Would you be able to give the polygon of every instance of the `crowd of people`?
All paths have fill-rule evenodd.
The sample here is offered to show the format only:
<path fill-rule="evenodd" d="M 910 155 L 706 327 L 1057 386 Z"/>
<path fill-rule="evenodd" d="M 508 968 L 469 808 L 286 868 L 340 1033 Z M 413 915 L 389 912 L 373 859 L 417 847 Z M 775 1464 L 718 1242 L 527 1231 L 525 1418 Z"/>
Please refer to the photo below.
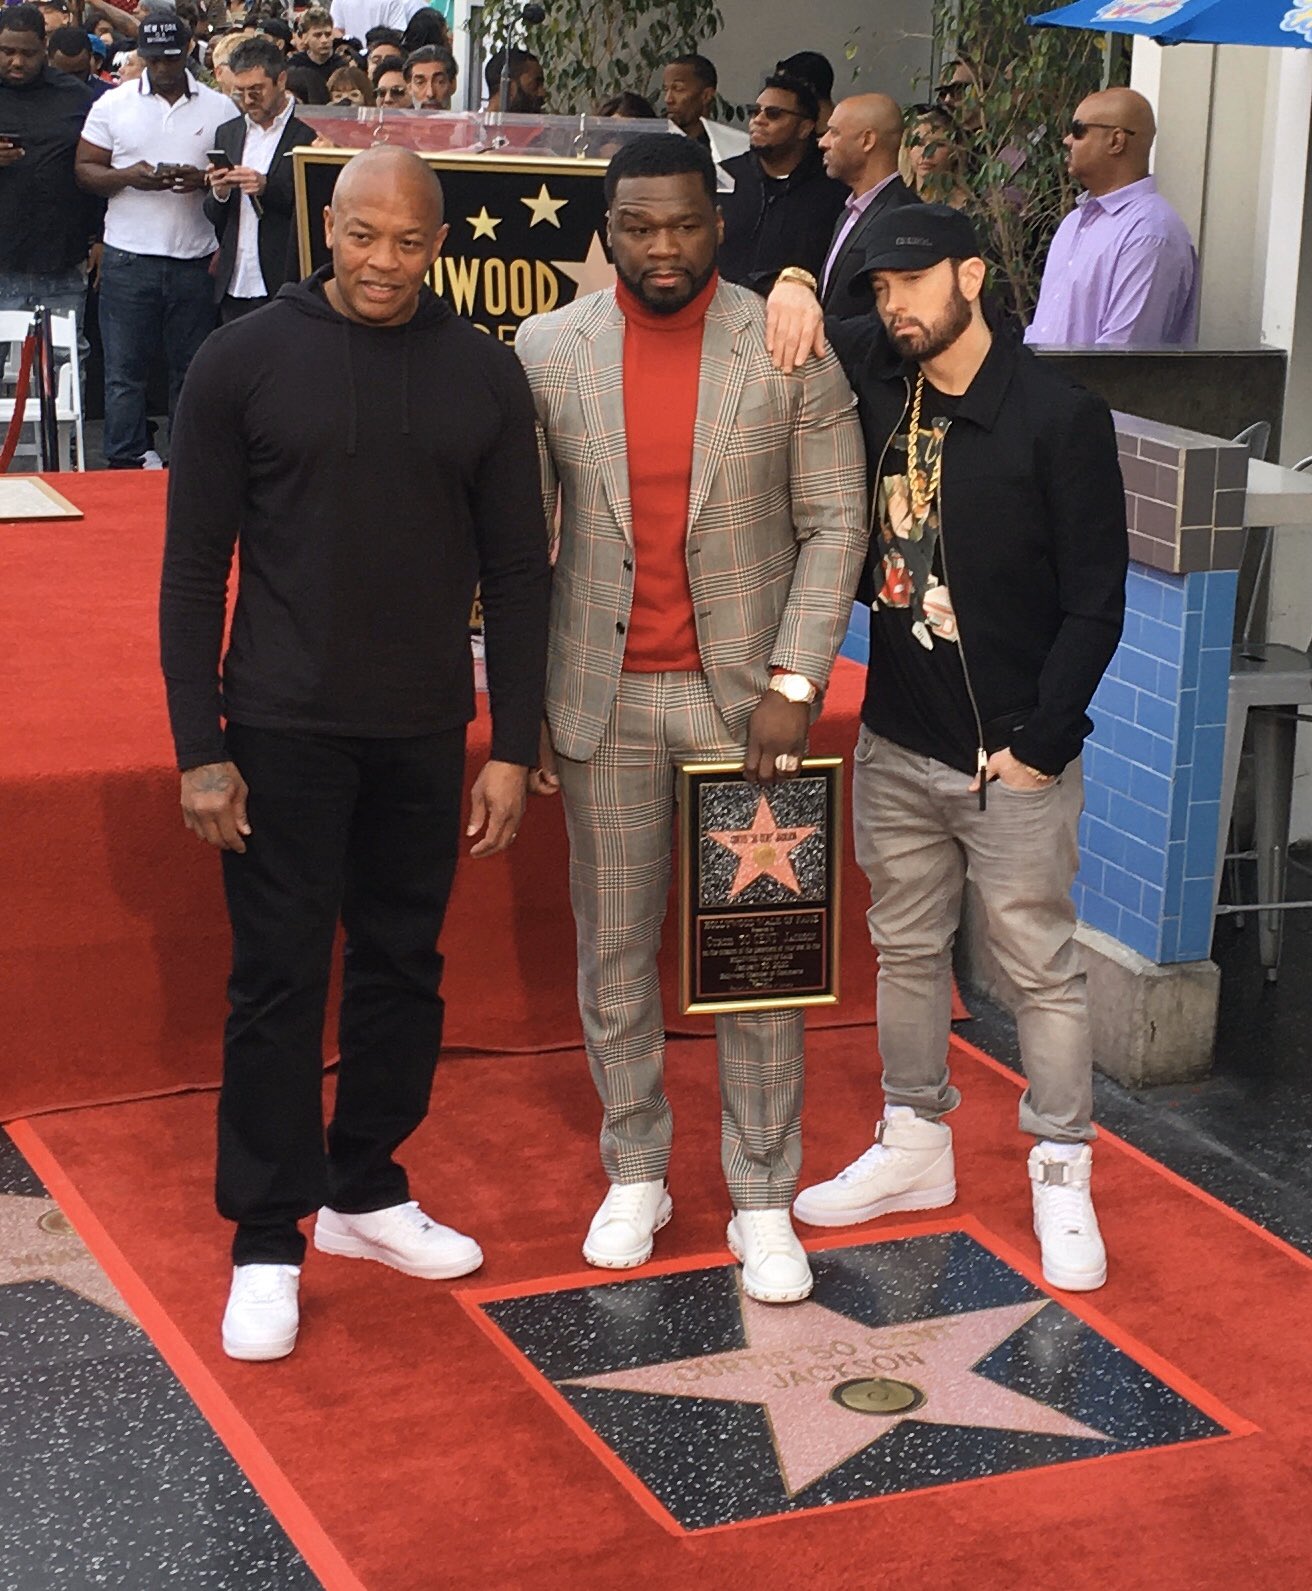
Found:
<path fill-rule="evenodd" d="M 452 108 L 460 71 L 443 14 L 418 0 L 338 0 L 291 14 L 281 1 L 194 0 L 43 0 L 0 10 L 0 308 L 71 310 L 83 321 L 88 284 L 97 289 L 105 365 L 105 458 L 111 469 L 159 465 L 145 410 L 148 377 L 162 350 L 172 404 L 194 353 L 212 327 L 258 307 L 297 275 L 288 151 L 315 138 L 297 108 L 327 104 L 435 113 Z M 972 208 L 973 147 L 981 132 L 976 70 L 968 60 L 950 64 L 935 100 L 904 109 L 888 95 L 867 92 L 834 102 L 834 69 L 818 52 L 803 51 L 775 63 L 739 126 L 714 117 L 720 84 L 714 63 L 701 53 L 677 56 L 664 69 L 660 110 L 674 127 L 707 150 L 716 164 L 726 239 L 718 267 L 725 278 L 765 294 L 785 267 L 813 278 L 829 313 L 864 314 L 843 269 L 885 210 L 921 200 Z M 1155 131 L 1150 105 L 1128 89 L 1112 89 L 1078 104 L 1065 138 L 1070 172 L 1086 191 L 1056 236 L 1027 338 L 1039 343 L 1178 344 L 1192 340 L 1197 326 L 1197 260 L 1187 230 L 1155 187 L 1148 165 Z M 541 61 L 527 50 L 502 48 L 485 68 L 487 109 L 534 114 L 550 107 Z M 631 90 L 590 108 L 600 115 L 655 119 L 658 107 Z"/>

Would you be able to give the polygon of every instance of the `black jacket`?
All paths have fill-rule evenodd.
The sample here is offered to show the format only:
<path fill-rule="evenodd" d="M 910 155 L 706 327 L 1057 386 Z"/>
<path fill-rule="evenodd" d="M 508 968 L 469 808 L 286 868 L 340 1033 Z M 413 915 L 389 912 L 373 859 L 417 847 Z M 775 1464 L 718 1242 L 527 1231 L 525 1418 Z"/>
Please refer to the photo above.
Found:
<path fill-rule="evenodd" d="M 825 313 L 843 319 L 867 315 L 871 312 L 873 303 L 871 293 L 859 291 L 854 283 L 864 254 L 865 240 L 875 221 L 892 208 L 920 203 L 919 196 L 896 175 L 869 205 L 845 240 L 829 273 L 822 301 Z M 841 214 L 835 228 L 835 235 L 847 217 Z"/>
<path fill-rule="evenodd" d="M 192 362 L 181 393 L 172 438 L 167 529 L 161 591 L 161 648 L 179 767 L 224 760 L 220 717 L 273 730 L 378 738 L 431 734 L 458 727 L 473 717 L 474 697 L 468 622 L 476 583 L 481 582 L 493 724 L 492 757 L 528 766 L 536 762 L 544 699 L 549 573 L 531 391 L 515 353 L 453 312 L 425 286 L 413 319 L 397 327 L 368 327 L 340 316 L 323 293 L 330 266 L 303 283 L 283 287 L 273 302 L 212 333 Z M 236 544 L 241 558 L 237 600 L 219 689 L 226 586 Z"/>
<path fill-rule="evenodd" d="M 287 120 L 269 168 L 265 190 L 260 200 L 263 213 L 258 224 L 258 254 L 267 296 L 274 296 L 285 282 L 300 278 L 293 225 L 295 206 L 292 149 L 312 143 L 317 134 L 293 113 Z M 228 291 L 235 271 L 241 197 L 235 190 L 225 203 L 208 192 L 204 201 L 205 214 L 215 228 L 219 249 L 214 279 L 216 301 L 221 301 Z M 222 149 L 236 165 L 241 165 L 247 129 L 244 115 L 219 125 L 215 135 L 215 147 Z"/>
<path fill-rule="evenodd" d="M 981 743 L 990 752 L 1009 745 L 1017 759 L 1041 771 L 1057 774 L 1078 755 L 1092 726 L 1086 710 L 1119 641 L 1123 624 L 1128 551 L 1124 491 L 1110 411 L 1103 399 L 1059 377 L 1014 339 L 999 335 L 964 397 L 944 443 L 940 498 L 941 544 L 951 565 L 951 587 L 965 669 L 977 702 Z M 900 363 L 873 315 L 862 321 L 825 320 L 827 330 L 858 398 L 874 491 L 886 443 L 905 424 L 916 367 Z M 872 622 L 872 658 L 866 704 L 878 688 L 878 609 Z M 872 600 L 878 547 L 873 546 L 857 597 Z"/>
<path fill-rule="evenodd" d="M 46 66 L 35 81 L 21 87 L 0 83 L 0 132 L 22 135 L 24 157 L 0 170 L 0 270 L 21 273 L 61 272 L 86 260 L 90 243 L 100 235 L 105 203 L 79 189 L 73 178 L 74 158 L 83 123 L 94 99 L 86 84 Z"/>
<path fill-rule="evenodd" d="M 826 174 L 819 147 L 813 147 L 786 180 L 769 179 L 763 174 L 757 153 L 752 150 L 723 162 L 723 170 L 734 179 L 735 191 L 718 196 L 724 219 L 725 240 L 718 256 L 721 277 L 764 294 L 768 293 L 779 270 L 789 265 L 801 266 L 819 278 L 833 235 L 836 219 L 844 207 L 849 190 Z"/>

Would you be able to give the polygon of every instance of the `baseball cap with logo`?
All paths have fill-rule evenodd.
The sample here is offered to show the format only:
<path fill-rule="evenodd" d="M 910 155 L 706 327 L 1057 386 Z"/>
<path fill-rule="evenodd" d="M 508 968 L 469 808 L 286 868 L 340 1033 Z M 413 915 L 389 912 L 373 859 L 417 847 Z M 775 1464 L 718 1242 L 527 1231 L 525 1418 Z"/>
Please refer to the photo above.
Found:
<path fill-rule="evenodd" d="M 153 14 L 141 22 L 136 40 L 136 53 L 144 59 L 178 58 L 187 55 L 193 39 L 190 30 L 177 16 Z"/>
<path fill-rule="evenodd" d="M 863 256 L 853 275 L 851 285 L 856 292 L 870 292 L 870 273 L 880 270 L 899 271 L 926 270 L 946 259 L 967 259 L 980 257 L 979 243 L 972 222 L 960 211 L 943 204 L 907 204 L 887 211 L 875 221 L 865 239 Z"/>

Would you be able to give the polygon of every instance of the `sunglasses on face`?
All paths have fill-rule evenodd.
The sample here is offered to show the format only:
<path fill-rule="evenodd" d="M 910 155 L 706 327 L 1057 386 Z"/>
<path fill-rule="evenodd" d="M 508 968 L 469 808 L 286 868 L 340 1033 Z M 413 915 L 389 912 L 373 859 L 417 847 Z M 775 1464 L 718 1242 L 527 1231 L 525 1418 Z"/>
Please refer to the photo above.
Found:
<path fill-rule="evenodd" d="M 408 89 L 404 86 L 397 86 L 393 87 L 381 88 L 377 91 L 377 98 L 381 101 L 400 101 L 407 100 L 409 96 Z"/>
<path fill-rule="evenodd" d="M 752 104 L 747 107 L 748 120 L 762 118 L 769 122 L 774 123 L 786 117 L 794 117 L 798 119 L 808 119 L 804 113 L 773 105 Z"/>
<path fill-rule="evenodd" d="M 936 92 L 938 99 L 958 99 L 965 95 L 973 85 L 966 81 L 954 81 L 939 86 Z"/>
<path fill-rule="evenodd" d="M 1070 125 L 1069 136 L 1075 141 L 1082 141 L 1091 129 L 1096 129 L 1120 131 L 1129 136 L 1135 136 L 1135 130 L 1112 124 L 1089 122 L 1073 119 Z"/>

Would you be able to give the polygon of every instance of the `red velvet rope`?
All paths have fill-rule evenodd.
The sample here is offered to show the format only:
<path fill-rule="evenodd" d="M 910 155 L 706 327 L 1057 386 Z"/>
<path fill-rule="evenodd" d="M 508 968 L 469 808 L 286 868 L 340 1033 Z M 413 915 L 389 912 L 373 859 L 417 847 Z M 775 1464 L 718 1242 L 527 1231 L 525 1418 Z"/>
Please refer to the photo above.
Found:
<path fill-rule="evenodd" d="M 14 456 L 23 422 L 37 340 L 33 332 L 23 341 L 20 367 L 15 395 L 14 410 L 3 445 L 0 449 L 0 474 L 7 471 Z"/>

